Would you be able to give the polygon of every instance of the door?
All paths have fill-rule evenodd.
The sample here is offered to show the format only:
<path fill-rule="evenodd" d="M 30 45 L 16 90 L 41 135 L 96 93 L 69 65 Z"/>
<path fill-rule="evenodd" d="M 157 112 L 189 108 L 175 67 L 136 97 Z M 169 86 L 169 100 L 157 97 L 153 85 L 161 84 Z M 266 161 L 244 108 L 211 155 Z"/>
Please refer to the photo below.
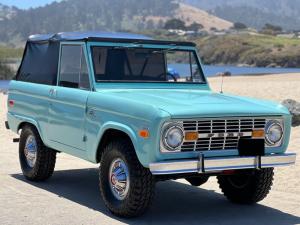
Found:
<path fill-rule="evenodd" d="M 85 44 L 80 43 L 78 44 L 61 44 L 60 53 L 60 61 L 58 75 L 58 85 L 50 90 L 49 124 L 48 128 L 49 138 L 52 143 L 57 149 L 62 151 L 79 150 L 85 151 L 85 126 L 87 101 L 91 88 L 87 64 L 86 55 Z"/>

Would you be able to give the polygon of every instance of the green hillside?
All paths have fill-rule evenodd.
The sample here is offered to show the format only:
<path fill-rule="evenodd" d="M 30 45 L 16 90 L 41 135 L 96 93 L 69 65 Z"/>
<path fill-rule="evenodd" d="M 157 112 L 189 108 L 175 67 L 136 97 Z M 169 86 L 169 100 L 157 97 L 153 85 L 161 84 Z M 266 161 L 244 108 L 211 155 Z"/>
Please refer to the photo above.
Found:
<path fill-rule="evenodd" d="M 284 38 L 265 35 L 252 35 L 244 34 L 242 35 L 209 36 L 195 40 L 199 49 L 200 53 L 205 64 L 233 64 L 231 65 L 244 64 L 262 67 L 274 66 L 287 67 L 300 67 L 300 39 Z"/>
<path fill-rule="evenodd" d="M 14 69 L 10 66 L 9 67 L 8 63 L 12 63 L 13 64 L 22 57 L 23 51 L 23 49 L 21 48 L 12 48 L 4 46 L 0 46 L 0 80 L 6 79 L 10 79 L 15 73 Z"/>
<path fill-rule="evenodd" d="M 22 57 L 23 49 L 24 48 L 14 48 L 5 46 L 1 46 L 0 44 L 0 60 L 4 61 L 7 60 L 11 59 L 12 58 L 18 58 Z"/>

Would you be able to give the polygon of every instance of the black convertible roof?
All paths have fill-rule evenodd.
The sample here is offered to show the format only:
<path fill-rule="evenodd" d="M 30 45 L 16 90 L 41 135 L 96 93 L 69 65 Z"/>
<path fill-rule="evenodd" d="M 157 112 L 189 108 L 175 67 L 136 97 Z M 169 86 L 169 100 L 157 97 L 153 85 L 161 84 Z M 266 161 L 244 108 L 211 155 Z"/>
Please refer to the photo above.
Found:
<path fill-rule="evenodd" d="M 29 36 L 28 42 L 35 43 L 51 42 L 70 41 L 90 41 L 113 42 L 132 43 L 149 44 L 173 45 L 195 46 L 195 44 L 191 42 L 171 41 L 155 40 L 147 36 L 138 34 L 123 33 L 115 32 L 61 32 L 54 34 L 38 34 Z"/>

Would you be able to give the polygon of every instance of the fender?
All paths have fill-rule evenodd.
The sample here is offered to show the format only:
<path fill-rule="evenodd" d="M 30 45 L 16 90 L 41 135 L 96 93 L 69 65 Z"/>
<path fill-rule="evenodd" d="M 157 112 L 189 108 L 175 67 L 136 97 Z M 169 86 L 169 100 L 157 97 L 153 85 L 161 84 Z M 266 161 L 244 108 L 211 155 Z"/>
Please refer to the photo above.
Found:
<path fill-rule="evenodd" d="M 35 119 L 28 117 L 19 115 L 9 112 L 7 112 L 7 117 L 10 128 L 13 132 L 18 133 L 20 128 L 20 125 L 25 122 L 33 125 L 37 129 L 44 144 L 46 143 L 44 138 L 42 134 L 42 129 L 41 129 L 39 124 Z"/>
<path fill-rule="evenodd" d="M 139 151 L 136 149 L 140 149 L 139 148 L 137 137 L 133 129 L 127 125 L 117 122 L 111 121 L 109 121 L 105 123 L 101 127 L 97 135 L 97 140 L 99 141 L 95 142 L 95 143 L 92 149 L 94 149 L 87 154 L 89 154 L 88 156 L 91 160 L 92 162 L 96 162 L 97 160 L 97 154 L 98 146 L 100 142 L 102 139 L 103 135 L 107 130 L 112 129 L 118 130 L 123 132 L 127 134 L 131 140 L 132 143 L 135 149 L 137 156 L 139 160 L 140 161 Z"/>

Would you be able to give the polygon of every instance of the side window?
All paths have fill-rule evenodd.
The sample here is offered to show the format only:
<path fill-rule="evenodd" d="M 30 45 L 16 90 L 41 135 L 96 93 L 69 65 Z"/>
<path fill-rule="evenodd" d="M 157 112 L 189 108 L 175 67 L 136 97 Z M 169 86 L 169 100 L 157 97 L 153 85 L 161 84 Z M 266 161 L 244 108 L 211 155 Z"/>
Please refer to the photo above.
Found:
<path fill-rule="evenodd" d="M 90 87 L 88 71 L 85 57 L 83 51 L 82 46 L 80 45 L 63 45 L 61 49 L 61 54 L 60 73 L 59 86 L 67 87 L 72 88 L 76 88 L 89 89 Z"/>
<path fill-rule="evenodd" d="M 79 45 L 63 45 L 61 51 L 60 77 L 59 84 L 59 85 L 64 87 L 77 88 L 79 87 L 79 76 L 80 72 L 81 54 L 81 46 Z"/>

